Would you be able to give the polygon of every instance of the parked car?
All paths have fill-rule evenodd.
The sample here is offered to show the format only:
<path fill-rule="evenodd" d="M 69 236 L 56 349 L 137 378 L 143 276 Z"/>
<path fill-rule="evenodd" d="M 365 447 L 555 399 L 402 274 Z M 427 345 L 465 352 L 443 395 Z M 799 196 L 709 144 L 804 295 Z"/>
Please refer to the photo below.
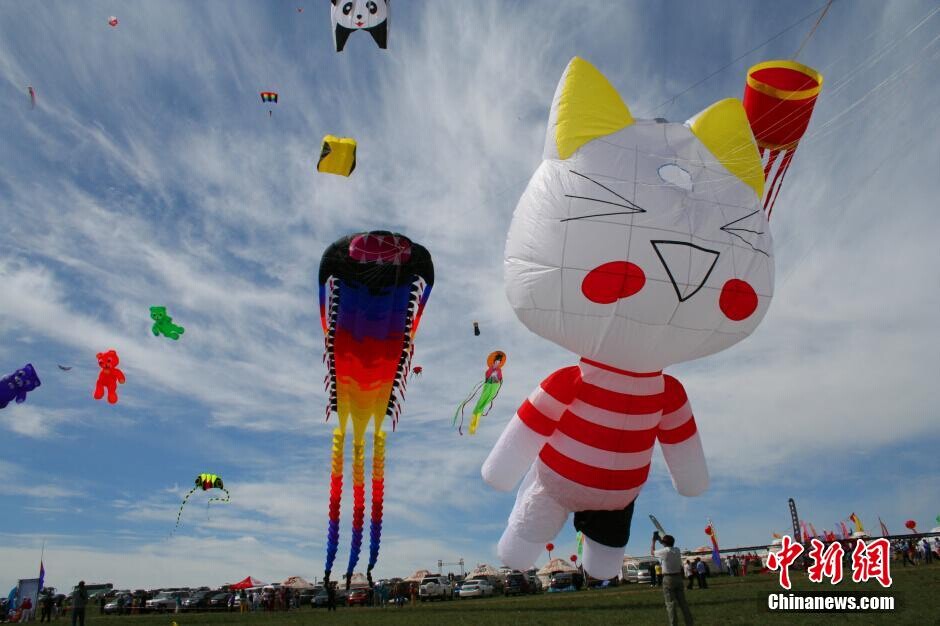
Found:
<path fill-rule="evenodd" d="M 634 583 L 649 584 L 651 580 L 649 572 L 650 563 L 655 564 L 657 560 L 650 557 L 645 557 L 632 560 L 626 561 L 622 567 L 622 577 L 625 582 Z"/>
<path fill-rule="evenodd" d="M 146 607 L 147 611 L 158 612 L 174 611 L 176 608 L 176 597 L 180 596 L 181 602 L 190 596 L 188 591 L 162 591 L 153 598 L 146 601 Z"/>
<path fill-rule="evenodd" d="M 108 615 L 119 615 L 128 613 L 134 596 L 129 592 L 120 592 L 104 605 L 104 613 Z"/>
<path fill-rule="evenodd" d="M 541 581 L 536 574 L 527 574 L 527 580 L 529 584 L 529 593 L 535 594 L 543 592 L 543 586 Z"/>
<path fill-rule="evenodd" d="M 504 582 L 504 588 L 503 592 L 506 597 L 513 595 L 521 595 L 529 593 L 529 582 L 526 578 L 525 575 L 519 572 L 514 572 L 507 575 Z"/>
<path fill-rule="evenodd" d="M 476 580 L 466 581 L 460 589 L 459 596 L 457 596 L 461 599 L 473 597 L 484 597 L 494 595 L 494 587 L 487 581 L 478 579 Z"/>
<path fill-rule="evenodd" d="M 326 607 L 328 603 L 328 597 L 326 589 L 324 587 L 313 599 L 313 607 Z M 341 587 L 336 590 L 336 605 L 337 607 L 345 605 L 345 602 L 349 592 Z"/>
<path fill-rule="evenodd" d="M 300 592 L 298 602 L 301 607 L 306 605 L 311 604 L 312 600 L 317 594 L 319 592 L 319 588 L 311 588 L 309 589 L 301 589 Z"/>
<path fill-rule="evenodd" d="M 367 606 L 371 605 L 371 590 L 367 588 L 359 588 L 355 589 L 351 589 L 348 593 L 346 600 L 347 606 L 353 606 L 357 605 L 362 606 Z"/>
<path fill-rule="evenodd" d="M 228 608 L 229 600 L 233 594 L 229 592 L 218 592 L 210 595 L 208 603 L 208 608 L 215 610 L 225 610 Z"/>
<path fill-rule="evenodd" d="M 450 599 L 452 594 L 452 587 L 448 578 L 441 576 L 426 576 L 420 583 L 418 594 L 422 602 L 434 599 L 445 600 Z"/>
<path fill-rule="evenodd" d="M 582 575 L 578 572 L 556 572 L 551 575 L 550 581 L 549 592 L 553 592 L 576 591 L 581 588 L 583 581 Z"/>
<path fill-rule="evenodd" d="M 207 590 L 200 590 L 193 593 L 181 601 L 181 609 L 185 611 L 193 611 L 208 608 L 211 596 L 211 592 Z"/>

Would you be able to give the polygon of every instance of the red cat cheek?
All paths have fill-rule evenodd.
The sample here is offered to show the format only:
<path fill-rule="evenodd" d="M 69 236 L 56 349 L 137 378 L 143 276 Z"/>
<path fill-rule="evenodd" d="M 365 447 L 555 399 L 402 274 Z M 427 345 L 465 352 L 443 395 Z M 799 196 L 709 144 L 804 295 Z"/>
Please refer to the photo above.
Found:
<path fill-rule="evenodd" d="M 629 297 L 639 292 L 645 284 L 646 279 L 643 270 L 637 265 L 624 261 L 617 261 L 603 264 L 590 271 L 583 280 L 581 288 L 584 295 L 593 302 L 601 304 L 611 304 L 620 299 Z"/>
<path fill-rule="evenodd" d="M 725 316 L 734 321 L 740 321 L 746 319 L 756 311 L 758 304 L 758 297 L 752 286 L 746 282 L 738 279 L 731 279 L 724 284 L 719 299 L 719 307 Z"/>

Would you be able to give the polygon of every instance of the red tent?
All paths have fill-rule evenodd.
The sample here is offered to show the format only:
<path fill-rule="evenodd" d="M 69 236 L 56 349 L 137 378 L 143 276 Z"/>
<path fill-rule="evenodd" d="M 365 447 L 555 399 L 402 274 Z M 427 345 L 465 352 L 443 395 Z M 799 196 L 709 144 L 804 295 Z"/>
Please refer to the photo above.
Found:
<path fill-rule="evenodd" d="M 230 585 L 230 589 L 236 590 L 252 588 L 253 587 L 260 587 L 266 585 L 263 582 L 250 576 L 249 576 L 237 583 Z"/>

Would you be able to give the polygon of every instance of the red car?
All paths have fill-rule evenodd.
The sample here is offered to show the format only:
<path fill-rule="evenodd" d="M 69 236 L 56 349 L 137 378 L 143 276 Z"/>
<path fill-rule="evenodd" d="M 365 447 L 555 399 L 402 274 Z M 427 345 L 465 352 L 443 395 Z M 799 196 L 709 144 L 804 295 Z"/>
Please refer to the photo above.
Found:
<path fill-rule="evenodd" d="M 367 606 L 371 604 L 370 589 L 354 589 L 350 590 L 347 600 L 347 606 L 355 606 L 353 605 Z"/>

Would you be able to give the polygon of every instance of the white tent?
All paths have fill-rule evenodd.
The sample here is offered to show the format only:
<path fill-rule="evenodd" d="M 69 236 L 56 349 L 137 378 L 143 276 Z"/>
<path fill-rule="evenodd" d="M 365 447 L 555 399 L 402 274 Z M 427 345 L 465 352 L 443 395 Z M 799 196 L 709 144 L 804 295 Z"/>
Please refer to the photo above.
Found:
<path fill-rule="evenodd" d="M 496 569 L 486 564 L 478 564 L 466 577 L 469 579 L 480 575 L 487 576 L 500 577 L 500 572 Z"/>
<path fill-rule="evenodd" d="M 360 573 L 354 573 L 350 580 L 350 588 L 364 588 L 369 586 L 368 578 L 364 574 Z"/>
<path fill-rule="evenodd" d="M 291 576 L 282 582 L 280 586 L 295 589 L 313 589 L 315 586 L 300 576 Z"/>
<path fill-rule="evenodd" d="M 547 589 L 550 583 L 551 575 L 557 572 L 574 572 L 579 571 L 570 562 L 560 558 L 553 558 L 544 566 L 538 570 L 537 575 L 542 583 L 543 587 Z"/>
<path fill-rule="evenodd" d="M 428 570 L 424 569 L 420 569 L 413 574 L 409 577 L 404 579 L 405 581 L 412 582 L 419 582 L 427 576 L 434 575 Z"/>
<path fill-rule="evenodd" d="M 576 567 L 572 566 L 570 562 L 560 558 L 555 558 L 551 560 L 537 572 L 540 575 L 547 574 L 546 575 L 558 572 L 573 572 L 578 571 Z"/>

